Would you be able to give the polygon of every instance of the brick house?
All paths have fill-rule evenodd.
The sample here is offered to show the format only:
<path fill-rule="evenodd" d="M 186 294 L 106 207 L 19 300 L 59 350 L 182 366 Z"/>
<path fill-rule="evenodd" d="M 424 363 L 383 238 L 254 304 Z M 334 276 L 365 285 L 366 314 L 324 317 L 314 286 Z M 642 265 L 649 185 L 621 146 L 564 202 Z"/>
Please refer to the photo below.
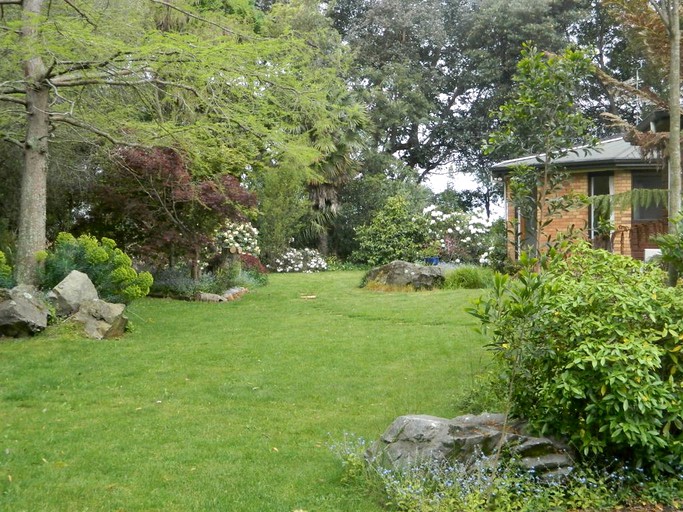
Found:
<path fill-rule="evenodd" d="M 620 137 L 603 141 L 587 152 L 580 148 L 555 161 L 558 166 L 568 173 L 569 179 L 560 195 L 569 190 L 592 195 L 613 195 L 636 189 L 667 189 L 667 176 L 660 159 L 645 160 L 641 155 L 639 148 Z M 642 259 L 656 247 L 650 240 L 651 235 L 667 231 L 666 209 L 661 206 L 654 205 L 648 207 L 628 206 L 605 213 L 591 206 L 573 209 L 553 218 L 551 223 L 544 229 L 544 233 L 552 238 L 559 233 L 566 232 L 570 229 L 582 230 L 595 247 Z M 505 184 L 505 209 L 506 221 L 512 221 L 517 233 L 510 233 L 509 255 L 514 258 L 518 256 L 524 228 L 524 222 L 509 199 L 509 172 L 517 165 L 541 166 L 536 155 L 500 162 L 492 167 L 492 172 L 503 179 Z M 604 228 L 606 221 L 613 227 L 607 234 Z"/>

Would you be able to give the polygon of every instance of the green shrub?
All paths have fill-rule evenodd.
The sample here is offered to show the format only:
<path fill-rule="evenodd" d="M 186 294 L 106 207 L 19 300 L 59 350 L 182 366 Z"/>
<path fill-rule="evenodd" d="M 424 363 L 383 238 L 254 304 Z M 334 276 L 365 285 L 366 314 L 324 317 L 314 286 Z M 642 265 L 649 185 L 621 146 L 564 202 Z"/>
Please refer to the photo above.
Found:
<path fill-rule="evenodd" d="M 660 234 L 651 238 L 657 244 L 661 251 L 661 256 L 659 259 L 662 263 L 671 264 L 679 274 L 683 272 L 683 217 L 679 216 L 674 221 L 675 229 L 672 233 Z"/>
<path fill-rule="evenodd" d="M 154 282 L 151 288 L 151 293 L 155 296 L 170 297 L 178 299 L 192 300 L 196 294 L 201 292 L 208 293 L 222 293 L 232 286 L 230 279 L 225 272 L 220 272 L 215 273 L 207 272 L 203 273 L 199 279 L 193 279 L 190 275 L 190 270 L 183 266 L 164 269 L 154 273 Z"/>
<path fill-rule="evenodd" d="M 402 196 L 395 196 L 388 199 L 385 205 L 378 211 L 369 224 L 357 228 L 357 240 L 360 248 L 353 254 L 354 261 L 371 265 L 380 265 L 396 260 L 415 261 L 421 257 L 426 247 L 434 243 L 430 238 L 427 219 L 420 213 L 411 210 L 408 200 Z"/>
<path fill-rule="evenodd" d="M 585 243 L 575 243 L 549 255 L 540 272 L 533 271 L 538 261 L 524 261 L 525 266 L 516 280 L 497 274 L 489 297 L 481 299 L 472 313 L 479 317 L 492 338 L 492 349 L 505 368 L 513 414 L 529 419 L 545 433 L 567 437 L 583 455 L 615 456 L 658 471 L 674 471 L 683 459 L 683 403 L 681 399 L 683 384 L 683 289 L 666 287 L 662 270 L 630 258 L 592 249 Z"/>
<path fill-rule="evenodd" d="M 103 300 L 128 303 L 137 298 L 146 296 L 154 279 L 149 272 L 137 272 L 132 266 L 132 260 L 124 252 L 117 248 L 113 240 L 103 237 L 100 243 L 94 236 L 82 235 L 77 238 L 68 233 L 59 233 L 51 249 L 46 252 L 41 283 L 41 287 L 46 289 L 53 288 L 73 270 L 78 270 L 88 275 Z"/>
<path fill-rule="evenodd" d="M 494 272 L 492 269 L 475 265 L 462 265 L 446 272 L 443 288 L 448 289 L 480 289 L 492 287 Z"/>
<path fill-rule="evenodd" d="M 502 411 L 506 410 L 506 401 L 507 397 L 505 384 L 500 378 L 499 372 L 496 365 L 484 372 L 474 375 L 471 380 L 467 381 L 454 392 L 453 405 L 454 409 L 462 414 L 479 414 L 491 411 Z"/>
<path fill-rule="evenodd" d="M 0 250 L 0 288 L 9 288 L 13 287 L 14 283 L 12 273 L 12 267 L 8 264 L 4 253 Z"/>
<path fill-rule="evenodd" d="M 332 271 L 354 271 L 367 270 L 367 265 L 365 265 L 341 259 L 336 256 L 332 255 L 325 258 L 327 266 L 327 270 Z"/>
<path fill-rule="evenodd" d="M 181 265 L 171 268 L 162 269 L 154 272 L 154 281 L 151 287 L 151 294 L 158 297 L 169 297 L 184 300 L 193 300 L 196 294 L 201 292 L 206 293 L 222 294 L 233 287 L 239 287 L 253 288 L 266 285 L 268 281 L 268 275 L 252 268 L 245 268 L 245 264 L 237 262 L 226 269 L 219 269 L 214 272 L 204 272 L 199 279 L 192 279 L 188 267 Z"/>

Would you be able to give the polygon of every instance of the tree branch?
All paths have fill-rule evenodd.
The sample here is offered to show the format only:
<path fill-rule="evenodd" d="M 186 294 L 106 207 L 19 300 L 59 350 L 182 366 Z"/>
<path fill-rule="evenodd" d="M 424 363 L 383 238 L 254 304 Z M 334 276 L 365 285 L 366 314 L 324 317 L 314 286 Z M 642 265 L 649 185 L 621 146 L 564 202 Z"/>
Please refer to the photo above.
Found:
<path fill-rule="evenodd" d="M 0 94 L 0 101 L 15 103 L 25 106 L 29 105 L 28 104 L 26 100 L 12 96 L 8 95 Z"/>
<path fill-rule="evenodd" d="M 123 66 L 129 66 L 133 63 L 159 62 L 172 63 L 178 63 L 193 62 L 189 57 L 179 58 L 181 52 L 174 50 L 172 51 L 164 51 L 155 53 L 155 55 L 135 58 L 128 55 L 123 51 L 119 51 L 101 61 L 57 61 L 53 63 L 50 69 L 66 66 L 66 69 L 60 70 L 54 74 L 47 74 L 48 78 L 68 78 L 69 74 L 81 71 L 94 70 L 100 70 L 101 73 L 105 73 L 102 69 L 109 69 L 109 74 L 113 76 L 122 72 L 116 68 L 108 67 L 119 63 Z M 162 57 L 173 57 L 177 57 L 172 60 L 163 61 Z M 133 71 L 124 68 L 125 74 L 129 74 Z M 78 77 L 84 76 L 82 75 L 75 75 Z"/>
<path fill-rule="evenodd" d="M 13 29 L 9 27 L 5 26 L 0 26 L 0 30 L 7 31 L 5 32 L 10 32 L 14 33 L 18 35 L 21 35 L 21 31 L 16 29 Z"/>
<path fill-rule="evenodd" d="M 21 141 L 13 138 L 7 135 L 0 134 L 0 140 L 11 143 L 19 147 L 20 149 L 24 150 L 25 148 L 25 144 Z"/>
<path fill-rule="evenodd" d="M 639 97 L 649 101 L 656 106 L 663 109 L 668 109 L 668 101 L 662 98 L 652 91 L 648 89 L 640 89 L 623 82 L 617 80 L 603 70 L 595 66 L 594 70 L 597 77 L 605 86 L 624 92 L 635 97 Z"/>
<path fill-rule="evenodd" d="M 81 10 L 69 0 L 64 0 L 64 2 L 68 5 L 74 10 L 90 25 L 95 28 L 97 28 L 97 25 Z"/>
<path fill-rule="evenodd" d="M 21 5 L 23 1 L 24 0 L 0 0 L 0 5 Z"/>
<path fill-rule="evenodd" d="M 4 84 L 0 84 L 0 94 L 2 95 L 17 94 L 26 94 L 26 89 L 24 88 L 20 88 L 13 86 L 9 86 Z"/>
<path fill-rule="evenodd" d="M 54 75 L 48 73 L 48 78 L 53 78 L 68 74 L 73 72 L 91 69 L 107 67 L 111 62 L 122 54 L 122 52 L 116 52 L 114 55 L 100 62 L 88 61 L 65 61 L 61 62 L 57 61 L 52 64 L 50 71 L 55 67 L 64 65 L 69 66 L 68 69 L 59 72 Z"/>
<path fill-rule="evenodd" d="M 668 15 L 668 8 L 666 12 L 663 7 L 655 0 L 648 0 L 649 5 L 652 7 L 659 16 L 669 32 L 671 31 L 671 21 Z M 662 0 L 665 5 L 667 0 Z"/>
<path fill-rule="evenodd" d="M 155 78 L 149 78 L 126 80 L 115 80 L 108 78 L 108 75 L 97 77 L 91 77 L 75 78 L 68 81 L 52 80 L 48 80 L 49 85 L 56 89 L 60 87 L 76 87 L 90 85 L 104 85 L 109 86 L 132 87 L 140 85 L 150 85 L 172 87 L 185 90 L 200 98 L 202 98 L 195 88 L 181 83 L 162 80 Z"/>
<path fill-rule="evenodd" d="M 188 11 L 174 5 L 165 0 L 149 0 L 153 3 L 159 4 L 188 16 L 190 18 L 196 19 L 203 22 L 216 27 L 220 29 L 226 33 L 231 34 L 237 36 L 246 40 L 249 40 L 253 38 L 237 32 L 229 28 L 207 19 Z"/>
<path fill-rule="evenodd" d="M 53 113 L 49 115 L 50 121 L 63 123 L 80 128 L 84 129 L 107 140 L 113 144 L 116 145 L 141 148 L 147 148 L 147 146 L 116 139 L 113 135 L 89 124 L 72 117 L 62 114 L 57 114 Z"/>

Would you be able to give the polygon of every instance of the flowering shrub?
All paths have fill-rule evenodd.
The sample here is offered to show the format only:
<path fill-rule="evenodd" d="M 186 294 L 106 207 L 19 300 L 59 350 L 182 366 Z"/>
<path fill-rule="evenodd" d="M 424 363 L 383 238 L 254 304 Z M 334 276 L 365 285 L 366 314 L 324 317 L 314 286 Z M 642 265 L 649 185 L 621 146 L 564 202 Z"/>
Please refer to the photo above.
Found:
<path fill-rule="evenodd" d="M 234 252 L 257 256 L 261 253 L 258 244 L 258 230 L 249 223 L 236 223 L 228 221 L 224 225 L 216 234 L 216 242 L 218 247 L 224 249 L 236 249 Z"/>
<path fill-rule="evenodd" d="M 461 212 L 445 213 L 439 210 L 433 205 L 424 209 L 424 214 L 428 217 L 429 233 L 430 237 L 436 240 L 439 251 L 438 256 L 444 261 L 456 263 L 488 264 L 491 252 L 495 249 L 491 233 L 492 222 L 486 218 L 482 211 L 476 211 L 470 214 Z"/>
<path fill-rule="evenodd" d="M 326 270 L 327 266 L 326 262 L 317 250 L 305 248 L 307 249 L 290 249 L 278 258 L 276 258 L 270 268 L 276 272 L 282 273 L 297 272 L 304 272 L 308 273 Z"/>
<path fill-rule="evenodd" d="M 104 236 L 99 242 L 94 236 L 82 235 L 77 238 L 68 233 L 59 233 L 53 247 L 42 255 L 45 261 L 42 279 L 42 287 L 48 289 L 54 287 L 74 269 L 86 273 L 93 283 L 101 298 L 108 301 L 128 303 L 137 298 L 143 297 L 148 294 L 153 281 L 152 275 L 148 272 L 137 272 L 132 266 L 132 259 L 116 246 L 116 242 Z"/>

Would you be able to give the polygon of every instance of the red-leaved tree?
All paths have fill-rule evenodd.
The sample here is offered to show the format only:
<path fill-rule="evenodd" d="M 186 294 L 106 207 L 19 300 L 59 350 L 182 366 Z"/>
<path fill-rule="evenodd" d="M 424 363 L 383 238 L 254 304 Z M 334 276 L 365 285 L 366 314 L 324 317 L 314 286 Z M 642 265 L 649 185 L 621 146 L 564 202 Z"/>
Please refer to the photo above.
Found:
<path fill-rule="evenodd" d="M 194 277 L 198 277 L 202 253 L 212 243 L 214 231 L 226 220 L 245 220 L 249 209 L 255 207 L 256 201 L 254 194 L 242 187 L 238 178 L 230 174 L 222 174 L 214 177 L 198 179 L 192 177 L 187 160 L 178 150 L 166 147 L 145 148 L 131 147 L 118 147 L 111 154 L 111 163 L 102 173 L 101 179 L 93 192 L 93 208 L 87 219 L 88 228 L 114 238 L 129 252 L 151 263 L 173 265 L 180 259 L 186 259 Z"/>

